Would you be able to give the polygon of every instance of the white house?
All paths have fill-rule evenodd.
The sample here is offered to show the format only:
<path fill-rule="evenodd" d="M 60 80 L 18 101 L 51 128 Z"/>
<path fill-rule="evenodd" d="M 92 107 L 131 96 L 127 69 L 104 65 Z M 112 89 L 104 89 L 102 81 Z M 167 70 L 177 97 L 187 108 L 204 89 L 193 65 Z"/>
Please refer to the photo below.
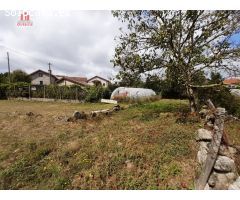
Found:
<path fill-rule="evenodd" d="M 110 82 L 110 81 L 104 78 L 97 76 L 95 76 L 87 80 L 87 83 L 90 85 L 102 85 L 103 87 L 107 87 Z"/>
<path fill-rule="evenodd" d="M 35 71 L 30 74 L 29 75 L 31 79 L 31 84 L 34 85 L 43 85 L 56 84 L 62 86 L 78 85 L 82 86 L 93 85 L 100 85 L 104 87 L 107 87 L 110 82 L 110 81 L 106 79 L 99 76 L 95 76 L 89 79 L 86 78 L 88 77 L 72 77 L 60 75 L 53 75 L 51 70 L 48 71 L 50 72 L 45 72 L 45 71 L 38 69 L 40 70 Z"/>
<path fill-rule="evenodd" d="M 44 70 L 39 70 L 35 71 L 30 74 L 29 75 L 31 79 L 31 84 L 34 85 L 46 85 L 53 84 L 58 80 L 57 77 L 51 74 L 51 70 L 48 72 L 42 71 Z"/>

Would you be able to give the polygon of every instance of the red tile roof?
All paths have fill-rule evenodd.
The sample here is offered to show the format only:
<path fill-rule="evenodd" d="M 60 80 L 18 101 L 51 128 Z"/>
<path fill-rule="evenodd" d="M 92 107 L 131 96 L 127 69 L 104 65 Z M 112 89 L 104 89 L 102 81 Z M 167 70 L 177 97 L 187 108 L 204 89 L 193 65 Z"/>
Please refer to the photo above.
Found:
<path fill-rule="evenodd" d="M 91 78 L 86 81 L 88 82 L 96 78 L 102 79 L 103 80 L 107 82 L 111 82 L 110 81 L 106 79 L 99 76 L 95 76 Z"/>
<path fill-rule="evenodd" d="M 67 77 L 70 79 L 76 81 L 82 82 L 86 82 L 87 84 L 87 77 Z"/>
<path fill-rule="evenodd" d="M 66 80 L 75 84 L 86 85 L 87 85 L 87 78 L 85 77 L 72 77 L 64 76 L 57 81 L 58 82 L 59 82 L 63 80 Z"/>
<path fill-rule="evenodd" d="M 240 79 L 236 78 L 228 78 L 230 79 L 225 79 L 223 82 L 223 84 L 230 85 L 235 85 L 240 84 Z"/>

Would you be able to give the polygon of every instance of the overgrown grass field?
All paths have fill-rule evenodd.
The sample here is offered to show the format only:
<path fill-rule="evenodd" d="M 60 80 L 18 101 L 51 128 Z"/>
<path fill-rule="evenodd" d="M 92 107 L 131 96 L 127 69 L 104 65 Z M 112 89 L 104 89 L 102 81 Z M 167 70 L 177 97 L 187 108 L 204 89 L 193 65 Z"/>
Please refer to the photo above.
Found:
<path fill-rule="evenodd" d="M 94 110 L 109 108 L 113 105 L 99 103 L 91 104 L 73 104 L 57 103 L 10 101 L 0 101 L 0 189 L 193 189 L 197 168 L 196 156 L 198 147 L 195 141 L 195 131 L 204 124 L 197 120 L 181 121 L 179 113 L 187 109 L 187 102 L 178 100 L 161 100 L 156 102 L 135 105 L 110 115 L 89 120 L 81 120 L 77 122 L 67 122 L 66 118 L 72 115 L 75 110 L 88 112 Z M 240 144 L 240 138 L 239 134 L 240 122 L 230 122 L 225 125 L 232 144 Z"/>

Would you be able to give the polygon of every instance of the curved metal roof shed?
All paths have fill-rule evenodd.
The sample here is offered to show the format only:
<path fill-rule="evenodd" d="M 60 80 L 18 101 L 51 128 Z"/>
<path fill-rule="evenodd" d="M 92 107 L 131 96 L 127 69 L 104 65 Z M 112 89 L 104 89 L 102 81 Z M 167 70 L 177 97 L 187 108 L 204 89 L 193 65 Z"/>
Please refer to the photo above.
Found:
<path fill-rule="evenodd" d="M 111 99 L 116 99 L 120 97 L 123 98 L 135 98 L 148 97 L 155 96 L 156 94 L 152 89 L 140 88 L 121 87 L 116 88 L 114 91 L 113 91 L 111 95 Z"/>

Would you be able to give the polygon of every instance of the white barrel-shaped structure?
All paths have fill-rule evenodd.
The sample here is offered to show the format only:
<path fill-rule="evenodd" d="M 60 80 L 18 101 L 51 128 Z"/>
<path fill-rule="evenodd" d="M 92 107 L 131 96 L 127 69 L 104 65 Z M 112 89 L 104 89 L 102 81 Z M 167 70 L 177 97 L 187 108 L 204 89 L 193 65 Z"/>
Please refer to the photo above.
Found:
<path fill-rule="evenodd" d="M 111 95 L 111 99 L 126 98 L 145 98 L 153 96 L 157 95 L 156 94 L 152 89 L 140 88 L 121 87 L 118 87 L 113 91 Z"/>

